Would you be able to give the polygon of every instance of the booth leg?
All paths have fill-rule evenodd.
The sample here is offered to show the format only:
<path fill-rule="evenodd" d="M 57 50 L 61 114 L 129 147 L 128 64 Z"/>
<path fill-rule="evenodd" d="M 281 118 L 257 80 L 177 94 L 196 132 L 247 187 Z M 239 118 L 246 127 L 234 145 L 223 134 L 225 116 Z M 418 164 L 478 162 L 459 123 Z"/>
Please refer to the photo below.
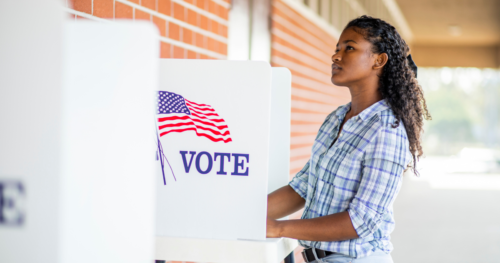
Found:
<path fill-rule="evenodd" d="M 165 263 L 165 260 L 155 260 L 155 263 Z"/>
<path fill-rule="evenodd" d="M 293 250 L 284 260 L 284 263 L 295 263 Z"/>

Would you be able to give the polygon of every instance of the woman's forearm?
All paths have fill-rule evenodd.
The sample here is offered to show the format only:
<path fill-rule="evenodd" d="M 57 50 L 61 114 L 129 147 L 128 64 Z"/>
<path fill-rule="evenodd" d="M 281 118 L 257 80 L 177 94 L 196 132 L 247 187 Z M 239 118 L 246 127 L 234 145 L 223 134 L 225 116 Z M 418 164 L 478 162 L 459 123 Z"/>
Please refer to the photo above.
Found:
<path fill-rule="evenodd" d="M 268 202 L 267 217 L 273 219 L 278 219 L 284 217 L 293 213 L 303 208 L 305 204 L 305 200 L 298 194 L 288 185 L 287 185 L 279 189 L 268 195 Z"/>
<path fill-rule="evenodd" d="M 347 211 L 343 212 L 316 218 L 310 219 L 291 220 L 268 222 L 268 228 L 275 228 L 274 234 L 275 232 L 280 237 L 287 237 L 301 240 L 320 241 L 338 241 L 359 238 L 353 226 L 349 215 Z M 268 229 L 268 233 L 273 231 L 272 229 Z"/>

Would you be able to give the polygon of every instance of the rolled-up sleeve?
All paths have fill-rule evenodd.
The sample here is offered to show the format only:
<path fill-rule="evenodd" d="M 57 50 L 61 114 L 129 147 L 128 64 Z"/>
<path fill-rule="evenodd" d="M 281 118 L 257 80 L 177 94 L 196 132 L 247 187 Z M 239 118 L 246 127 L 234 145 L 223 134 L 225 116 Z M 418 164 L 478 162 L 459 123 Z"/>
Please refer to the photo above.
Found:
<path fill-rule="evenodd" d="M 307 193 L 308 179 L 308 175 L 310 159 L 304 166 L 295 176 L 290 182 L 289 184 L 302 198 L 306 199 Z"/>
<path fill-rule="evenodd" d="M 362 175 L 359 187 L 357 192 L 349 206 L 348 211 L 353 225 L 359 237 L 363 238 L 372 234 L 379 228 L 384 214 L 388 212 L 392 205 L 399 191 L 402 181 L 402 177 L 407 161 L 408 144 L 405 134 L 402 134 L 395 129 L 386 128 L 381 130 L 370 143 L 365 152 L 362 163 Z"/>

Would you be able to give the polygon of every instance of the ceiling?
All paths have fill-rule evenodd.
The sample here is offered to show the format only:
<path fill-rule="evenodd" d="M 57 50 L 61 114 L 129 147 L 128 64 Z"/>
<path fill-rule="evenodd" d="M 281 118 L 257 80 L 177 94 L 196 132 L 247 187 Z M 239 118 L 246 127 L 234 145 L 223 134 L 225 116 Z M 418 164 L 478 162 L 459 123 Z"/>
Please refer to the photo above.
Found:
<path fill-rule="evenodd" d="M 500 46 L 500 0 L 396 0 L 411 29 L 414 36 L 413 44 L 419 46 L 423 45 L 428 46 Z"/>

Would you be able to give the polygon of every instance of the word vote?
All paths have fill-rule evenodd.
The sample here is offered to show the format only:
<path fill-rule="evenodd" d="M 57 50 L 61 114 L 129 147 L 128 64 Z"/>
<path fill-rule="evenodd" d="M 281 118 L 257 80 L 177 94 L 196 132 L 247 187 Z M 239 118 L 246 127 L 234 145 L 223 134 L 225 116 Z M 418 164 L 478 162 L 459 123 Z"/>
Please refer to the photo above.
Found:
<path fill-rule="evenodd" d="M 249 161 L 249 154 L 232 153 L 221 153 L 215 152 L 212 156 L 209 152 L 203 151 L 198 153 L 198 154 L 194 151 L 180 151 L 180 152 L 184 166 L 185 172 L 189 173 L 194 159 L 196 170 L 201 174 L 208 174 L 212 169 L 214 164 L 219 158 L 219 169 L 217 172 L 218 175 L 227 175 L 227 172 L 225 171 L 225 167 L 226 159 L 229 164 L 233 158 L 233 170 L 230 175 L 241 176 L 249 176 L 249 167 L 245 167 L 245 160 L 248 165 Z M 204 158 L 208 160 L 208 164 L 207 167 L 201 167 L 201 159 Z M 190 156 L 189 158 L 188 153 Z"/>

